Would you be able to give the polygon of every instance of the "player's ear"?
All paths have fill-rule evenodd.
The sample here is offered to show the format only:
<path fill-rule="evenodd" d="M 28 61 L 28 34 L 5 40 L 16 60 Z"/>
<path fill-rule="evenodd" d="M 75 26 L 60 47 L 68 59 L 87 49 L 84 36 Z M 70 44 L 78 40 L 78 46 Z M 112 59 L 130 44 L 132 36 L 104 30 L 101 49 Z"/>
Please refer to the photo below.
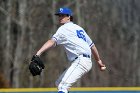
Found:
<path fill-rule="evenodd" d="M 68 20 L 70 20 L 70 18 L 72 17 L 68 16 Z"/>

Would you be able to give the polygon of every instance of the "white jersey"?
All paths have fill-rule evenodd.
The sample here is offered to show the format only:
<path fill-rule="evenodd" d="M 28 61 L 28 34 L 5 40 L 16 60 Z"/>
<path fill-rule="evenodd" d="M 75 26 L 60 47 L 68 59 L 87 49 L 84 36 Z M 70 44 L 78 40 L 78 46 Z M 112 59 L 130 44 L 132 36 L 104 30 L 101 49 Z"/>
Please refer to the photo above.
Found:
<path fill-rule="evenodd" d="M 54 35 L 53 35 L 52 39 L 55 40 L 57 45 L 63 45 L 63 46 L 65 49 L 65 51 L 67 55 L 69 61 L 73 61 L 74 59 L 80 55 L 85 54 L 91 56 L 91 48 L 94 44 L 90 38 L 87 34 L 84 29 L 77 25 L 72 22 L 67 22 L 69 23 L 66 23 L 60 27 L 58 29 Z"/>

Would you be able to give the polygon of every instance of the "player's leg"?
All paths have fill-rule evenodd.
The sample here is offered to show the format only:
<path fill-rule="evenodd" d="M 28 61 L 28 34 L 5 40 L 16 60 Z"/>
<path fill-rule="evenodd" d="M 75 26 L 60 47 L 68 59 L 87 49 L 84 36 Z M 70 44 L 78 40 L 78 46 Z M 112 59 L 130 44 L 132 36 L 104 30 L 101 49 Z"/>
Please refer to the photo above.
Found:
<path fill-rule="evenodd" d="M 79 58 L 79 59 L 72 63 L 72 65 L 61 75 L 56 84 L 58 85 L 58 90 L 60 91 L 64 91 L 61 93 L 65 92 L 63 93 L 68 93 L 68 90 L 72 85 L 74 83 L 79 79 L 87 72 L 91 69 L 92 64 L 90 60 L 83 60 Z M 86 65 L 82 65 L 83 63 L 86 64 Z M 88 65 L 86 68 L 85 66 L 87 65 L 88 63 Z"/>
<path fill-rule="evenodd" d="M 66 70 L 65 70 L 57 80 L 55 83 L 58 88 L 58 92 L 59 93 L 69 93 L 68 90 L 69 89 L 65 86 L 64 88 L 64 85 L 62 89 L 59 89 L 61 87 L 59 86 L 63 84 L 59 83 L 61 82 L 64 76 L 68 69 Z"/>

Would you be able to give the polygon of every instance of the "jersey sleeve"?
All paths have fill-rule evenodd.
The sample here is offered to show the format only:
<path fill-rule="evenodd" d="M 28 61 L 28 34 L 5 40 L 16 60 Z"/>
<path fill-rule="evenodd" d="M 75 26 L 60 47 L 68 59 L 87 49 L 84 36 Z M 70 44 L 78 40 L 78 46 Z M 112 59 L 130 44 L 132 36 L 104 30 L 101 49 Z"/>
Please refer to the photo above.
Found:
<path fill-rule="evenodd" d="M 91 49 L 92 46 L 94 46 L 94 43 L 88 35 L 86 33 L 86 41 Z"/>
<path fill-rule="evenodd" d="M 56 41 L 56 45 L 63 44 L 66 40 L 66 38 L 63 32 L 65 30 L 60 27 L 52 37 L 51 39 L 55 40 Z"/>

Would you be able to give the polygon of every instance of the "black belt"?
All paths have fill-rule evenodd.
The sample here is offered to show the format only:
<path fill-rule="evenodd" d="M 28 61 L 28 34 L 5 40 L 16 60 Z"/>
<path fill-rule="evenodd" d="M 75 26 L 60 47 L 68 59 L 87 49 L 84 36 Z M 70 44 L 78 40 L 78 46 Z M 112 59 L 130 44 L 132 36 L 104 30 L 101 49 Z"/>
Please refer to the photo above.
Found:
<path fill-rule="evenodd" d="M 90 57 L 90 55 L 84 54 L 83 53 L 83 57 L 91 58 Z"/>
<path fill-rule="evenodd" d="M 82 54 L 83 57 L 90 58 L 90 55 L 84 54 Z M 75 61 L 77 58 L 79 57 L 75 57 Z"/>

